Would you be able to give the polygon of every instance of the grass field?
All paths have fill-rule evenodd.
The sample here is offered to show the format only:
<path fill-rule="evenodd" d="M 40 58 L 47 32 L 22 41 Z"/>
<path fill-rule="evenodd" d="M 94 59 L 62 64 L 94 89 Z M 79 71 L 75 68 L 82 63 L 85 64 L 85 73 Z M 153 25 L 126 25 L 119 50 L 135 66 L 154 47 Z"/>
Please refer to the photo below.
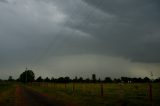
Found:
<path fill-rule="evenodd" d="M 158 83 L 153 83 L 152 85 L 152 89 L 153 99 L 151 102 L 150 100 L 148 92 L 148 85 L 147 83 L 135 84 L 133 83 L 129 84 L 125 84 L 107 83 L 103 84 L 103 93 L 102 90 L 102 85 L 98 83 L 92 84 L 94 83 L 70 83 L 66 84 L 54 83 L 35 83 L 24 85 L 17 83 L 0 83 L 0 106 L 13 106 L 15 103 L 16 97 L 15 93 L 18 85 L 23 87 L 20 87 L 23 92 L 19 92 L 20 99 L 21 98 L 25 98 L 29 99 L 27 100 L 22 99 L 27 103 L 28 100 L 33 101 L 32 94 L 29 94 L 26 98 L 25 96 L 28 92 L 26 91 L 29 91 L 22 88 L 28 88 L 34 90 L 31 92 L 38 92 L 42 94 L 46 94 L 51 97 L 53 97 L 53 100 L 58 102 L 60 103 L 62 102 L 66 104 L 77 104 L 72 106 L 160 106 L 160 84 Z M 38 102 L 40 101 L 36 101 L 34 102 Z"/>
<path fill-rule="evenodd" d="M 63 100 L 61 99 L 68 101 L 68 102 L 73 101 L 80 105 L 81 106 L 152 106 L 159 106 L 160 104 L 160 84 L 157 83 L 153 84 L 152 85 L 153 100 L 151 102 L 150 100 L 148 92 L 148 85 L 147 83 L 139 84 L 113 84 L 115 83 L 107 84 L 103 84 L 103 97 L 101 94 L 101 84 L 84 84 L 79 83 L 73 84 L 72 83 L 66 84 L 50 84 L 45 83 L 41 84 L 33 84 L 30 87 L 37 91 L 45 93 L 51 96 L 53 96 L 58 100 Z"/>
<path fill-rule="evenodd" d="M 14 104 L 13 101 L 14 103 L 14 95 L 15 85 L 10 83 L 0 83 L 0 106 L 10 106 Z"/>

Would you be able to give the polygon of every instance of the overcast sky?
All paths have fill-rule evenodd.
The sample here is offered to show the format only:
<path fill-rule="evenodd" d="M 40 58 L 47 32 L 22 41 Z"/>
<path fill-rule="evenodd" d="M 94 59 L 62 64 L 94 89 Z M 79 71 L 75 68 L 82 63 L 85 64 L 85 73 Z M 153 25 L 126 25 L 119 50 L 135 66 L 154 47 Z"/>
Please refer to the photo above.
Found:
<path fill-rule="evenodd" d="M 146 76 L 149 77 L 152 70 L 154 77 L 160 77 L 160 0 L 0 0 L 0 78 L 8 78 L 11 74 L 14 78 L 18 78 L 19 74 L 24 71 L 26 67 L 33 70 L 36 75 L 36 77 L 40 75 L 44 77 L 48 76 L 51 77 L 69 76 L 73 78 L 74 76 L 91 77 L 91 74 L 95 73 L 99 77 L 104 78 L 105 76 L 116 77 L 126 76 L 131 77 L 142 77 Z"/>

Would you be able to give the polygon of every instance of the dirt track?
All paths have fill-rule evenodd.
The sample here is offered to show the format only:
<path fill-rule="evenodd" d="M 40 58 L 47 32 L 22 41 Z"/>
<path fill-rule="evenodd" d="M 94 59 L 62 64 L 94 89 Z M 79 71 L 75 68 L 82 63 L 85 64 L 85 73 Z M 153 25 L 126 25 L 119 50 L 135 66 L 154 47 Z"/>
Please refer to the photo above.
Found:
<path fill-rule="evenodd" d="M 63 106 L 66 104 L 62 103 L 59 103 L 52 98 L 46 95 L 39 93 L 28 88 L 23 87 L 21 86 L 17 86 L 16 89 L 15 94 L 16 98 L 15 102 L 15 106 Z"/>

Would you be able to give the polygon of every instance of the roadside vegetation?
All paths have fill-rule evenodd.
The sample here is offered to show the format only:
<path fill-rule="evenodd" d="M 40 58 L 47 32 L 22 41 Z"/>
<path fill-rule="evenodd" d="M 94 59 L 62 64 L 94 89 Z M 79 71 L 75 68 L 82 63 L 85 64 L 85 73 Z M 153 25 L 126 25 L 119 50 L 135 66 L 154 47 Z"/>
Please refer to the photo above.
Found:
<path fill-rule="evenodd" d="M 14 94 L 15 88 L 15 84 L 3 82 L 0 82 L 0 106 L 13 106 L 14 104 L 14 98 L 15 100 Z"/>
<path fill-rule="evenodd" d="M 152 85 L 153 100 L 151 101 L 150 101 L 148 89 L 148 85 L 147 83 L 143 83 L 139 84 L 140 83 L 134 84 L 119 84 L 111 83 L 103 84 L 103 95 L 101 95 L 101 85 L 97 83 L 98 84 L 92 83 L 88 84 L 82 83 L 74 83 L 74 84 L 75 87 L 73 92 L 73 83 L 63 84 L 56 84 L 48 83 L 44 83 L 40 85 L 34 84 L 30 85 L 30 89 L 31 88 L 39 92 L 45 93 L 56 98 L 56 99 L 63 100 L 74 101 L 82 106 L 107 106 L 105 105 L 112 106 L 148 106 L 152 105 L 155 106 L 159 106 L 160 102 L 160 84 L 156 83 Z"/>

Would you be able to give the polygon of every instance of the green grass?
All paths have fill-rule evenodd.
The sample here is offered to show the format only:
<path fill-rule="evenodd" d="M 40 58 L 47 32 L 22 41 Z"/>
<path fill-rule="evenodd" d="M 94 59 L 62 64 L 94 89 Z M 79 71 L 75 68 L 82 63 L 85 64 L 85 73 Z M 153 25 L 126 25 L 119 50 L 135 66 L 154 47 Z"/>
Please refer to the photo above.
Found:
<path fill-rule="evenodd" d="M 75 86 L 75 90 L 73 93 L 73 84 L 71 83 L 66 85 L 66 89 L 65 86 L 65 84 L 48 84 L 48 86 L 44 86 L 47 84 L 45 84 L 42 86 L 33 86 L 31 87 L 40 92 L 46 93 L 57 98 L 57 99 L 61 99 L 70 101 L 74 101 L 80 105 L 81 106 L 116 106 L 126 106 L 150 106 L 151 104 L 154 106 L 159 106 L 160 104 L 160 84 L 152 84 L 153 88 L 153 101 L 151 102 L 149 101 L 148 92 L 148 85 L 147 83 L 141 84 L 122 84 L 124 85 L 118 84 L 104 84 L 104 96 L 101 96 L 100 89 L 100 84 L 86 84 L 76 83 Z"/>

